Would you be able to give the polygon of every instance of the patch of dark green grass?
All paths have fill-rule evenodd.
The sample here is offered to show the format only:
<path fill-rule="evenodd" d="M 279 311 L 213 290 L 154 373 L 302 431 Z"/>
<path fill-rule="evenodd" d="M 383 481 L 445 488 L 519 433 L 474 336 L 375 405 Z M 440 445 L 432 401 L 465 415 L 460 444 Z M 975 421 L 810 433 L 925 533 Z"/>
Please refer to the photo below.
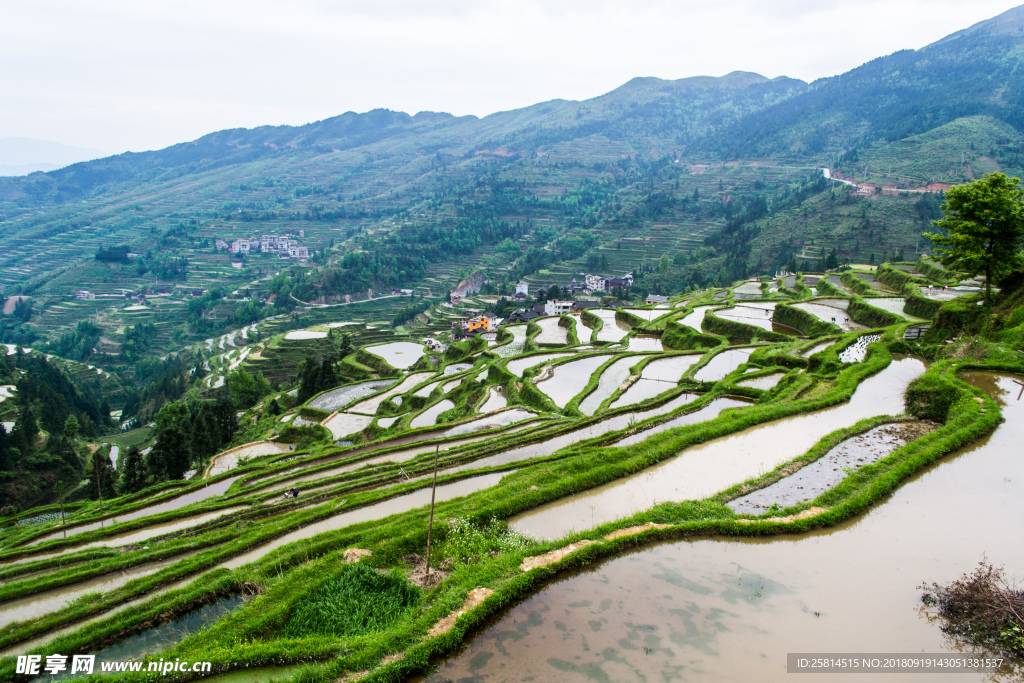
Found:
<path fill-rule="evenodd" d="M 385 629 L 421 599 L 422 591 L 396 572 L 382 574 L 366 565 L 357 564 L 343 569 L 315 590 L 298 605 L 281 634 L 287 638 L 317 636 L 351 637 Z"/>

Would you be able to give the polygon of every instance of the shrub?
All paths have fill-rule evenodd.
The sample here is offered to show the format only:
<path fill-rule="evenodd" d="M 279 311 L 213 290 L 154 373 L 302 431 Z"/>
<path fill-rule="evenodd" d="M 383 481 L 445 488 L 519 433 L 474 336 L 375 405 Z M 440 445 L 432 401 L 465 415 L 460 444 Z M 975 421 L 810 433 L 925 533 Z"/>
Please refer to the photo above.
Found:
<path fill-rule="evenodd" d="M 527 539 L 509 528 L 504 521 L 493 516 L 482 529 L 463 517 L 456 517 L 449 521 L 445 540 L 439 549 L 440 555 L 460 563 L 468 563 L 477 561 L 492 553 L 518 552 L 527 548 L 531 544 Z"/>
<path fill-rule="evenodd" d="M 1024 656 L 1024 590 L 1009 586 L 1003 576 L 1003 570 L 983 561 L 972 575 L 964 574 L 957 580 L 946 586 L 935 583 L 919 586 L 928 591 L 921 598 L 926 605 L 936 606 L 946 623 L 942 628 L 943 632 L 976 644 L 993 653 L 1018 659 Z"/>

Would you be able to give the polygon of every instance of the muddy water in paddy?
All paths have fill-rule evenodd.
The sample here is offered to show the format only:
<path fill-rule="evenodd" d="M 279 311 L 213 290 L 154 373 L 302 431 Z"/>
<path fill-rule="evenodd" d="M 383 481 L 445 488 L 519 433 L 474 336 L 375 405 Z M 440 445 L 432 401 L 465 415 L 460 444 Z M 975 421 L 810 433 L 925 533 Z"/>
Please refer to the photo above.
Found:
<path fill-rule="evenodd" d="M 927 319 L 917 317 L 906 313 L 904 309 L 907 301 L 901 297 L 886 297 L 882 298 L 869 298 L 864 301 L 869 305 L 889 312 L 911 321 L 918 322 L 923 322 Z"/>
<path fill-rule="evenodd" d="M 551 354 L 545 354 L 509 361 L 506 366 L 509 371 L 519 377 L 522 377 L 525 370 L 540 364 L 573 355 L 570 353 L 553 353 Z"/>
<path fill-rule="evenodd" d="M 695 373 L 694 378 L 699 381 L 706 382 L 717 382 L 746 362 L 755 349 L 750 348 L 732 349 L 718 353 L 704 366 Z"/>
<path fill-rule="evenodd" d="M 549 317 L 533 321 L 541 328 L 541 332 L 535 338 L 536 343 L 559 344 L 563 344 L 567 343 L 568 328 L 559 326 L 560 317 Z"/>
<path fill-rule="evenodd" d="M 717 398 L 699 409 L 654 426 L 649 429 L 623 438 L 611 444 L 622 448 L 623 447 L 639 443 L 656 434 L 667 430 L 708 421 L 714 419 L 725 409 L 750 405 L 745 401 L 728 398 Z"/>
<path fill-rule="evenodd" d="M 361 431 L 370 425 L 374 419 L 372 415 L 367 415 L 344 413 L 338 413 L 323 424 L 331 433 L 333 439 L 337 440 L 350 434 L 354 434 Z"/>
<path fill-rule="evenodd" d="M 477 418 L 449 428 L 389 440 L 370 446 L 355 448 L 333 456 L 299 464 L 292 468 L 253 478 L 243 488 L 247 494 L 265 485 L 267 479 L 287 474 L 293 477 L 300 477 L 309 468 L 367 453 L 426 440 L 452 437 L 492 429 L 534 417 L 537 415 L 520 407 Z M 402 457 L 410 451 L 414 454 L 403 459 L 411 459 L 414 455 L 432 450 L 435 446 L 429 445 L 370 458 L 335 469 L 323 471 L 311 477 L 304 477 L 301 481 L 327 476 L 326 472 L 344 472 L 370 464 Z M 448 443 L 444 446 L 462 445 L 490 438 L 490 436 L 479 436 Z M 272 490 L 296 483 L 294 478 L 280 485 L 276 484 Z M 531 428 L 531 424 L 502 433 L 503 435 L 521 429 Z"/>
<path fill-rule="evenodd" d="M 591 355 L 580 359 L 564 363 L 554 367 L 550 377 L 544 380 L 535 382 L 536 388 L 551 398 L 555 405 L 563 409 L 589 382 L 592 374 L 604 363 L 612 357 L 605 355 Z"/>
<path fill-rule="evenodd" d="M 809 303 L 805 302 L 791 304 L 793 307 L 804 311 L 813 315 L 822 321 L 827 322 L 834 323 L 845 331 L 866 330 L 865 326 L 859 324 L 853 321 L 845 311 L 836 307 L 820 302 Z"/>
<path fill-rule="evenodd" d="M 826 434 L 871 416 L 900 414 L 904 411 L 903 393 L 909 383 L 925 371 L 924 364 L 916 359 L 893 360 L 884 370 L 862 382 L 849 402 L 831 408 L 755 426 L 734 434 L 688 448 L 675 457 L 634 475 L 610 483 L 592 490 L 551 503 L 513 518 L 510 522 L 520 533 L 539 538 L 559 538 L 574 529 L 583 529 L 651 508 L 658 502 L 695 500 L 725 489 L 773 468 L 804 453 Z"/>
<path fill-rule="evenodd" d="M 497 391 L 495 387 L 490 387 L 488 390 L 488 397 L 478 410 L 482 413 L 487 413 L 505 408 L 507 405 L 507 399 L 504 394 Z"/>
<path fill-rule="evenodd" d="M 648 351 L 660 352 L 665 351 L 660 337 L 656 335 L 645 335 L 641 334 L 630 337 L 627 341 L 627 351 L 649 352 Z"/>
<path fill-rule="evenodd" d="M 603 320 L 603 327 L 597 332 L 596 341 L 617 342 L 622 340 L 631 330 L 631 326 L 626 323 L 616 320 L 615 315 L 615 310 L 611 309 L 589 309 L 589 311 Z"/>
<path fill-rule="evenodd" d="M 661 309 L 662 310 L 627 309 L 623 309 L 628 313 L 635 316 L 650 322 L 667 314 L 668 311 Z"/>
<path fill-rule="evenodd" d="M 784 374 L 780 373 L 776 373 L 742 381 L 735 383 L 739 386 L 747 387 L 764 390 L 771 389 L 780 381 Z"/>
<path fill-rule="evenodd" d="M 642 369 L 640 379 L 636 380 L 625 392 L 610 405 L 609 410 L 641 402 L 675 388 L 684 373 L 701 358 L 701 354 L 688 355 L 652 360 Z"/>
<path fill-rule="evenodd" d="M 405 369 L 415 364 L 417 360 L 425 354 L 425 347 L 421 344 L 409 342 L 394 342 L 376 346 L 365 347 L 365 351 L 382 358 L 394 368 Z"/>
<path fill-rule="evenodd" d="M 740 303 L 733 307 L 720 310 L 712 313 L 717 317 L 735 322 L 754 326 L 767 331 L 772 331 L 783 334 L 799 336 L 801 334 L 798 330 L 773 322 L 772 317 L 776 304 L 772 302 L 760 302 L 747 304 Z"/>
<path fill-rule="evenodd" d="M 100 650 L 89 652 L 96 655 L 96 665 L 94 669 L 99 670 L 101 662 L 138 660 L 147 655 L 155 654 L 172 647 L 187 637 L 244 605 L 248 599 L 238 595 L 223 597 L 215 602 L 191 611 L 175 619 L 142 632 Z M 53 681 L 76 680 L 86 678 L 80 674 L 73 676 L 66 672 L 58 676 L 43 675 L 31 679 L 29 683 L 44 683 Z"/>
<path fill-rule="evenodd" d="M 972 373 L 964 379 L 1001 396 L 1005 420 L 992 435 L 948 457 L 916 476 L 864 516 L 831 529 L 807 534 L 751 540 L 721 538 L 663 544 L 593 565 L 583 572 L 564 575 L 535 596 L 503 613 L 492 625 L 469 640 L 465 650 L 445 661 L 428 680 L 516 681 L 579 680 L 792 681 L 794 676 L 786 673 L 786 652 L 867 652 L 947 653 L 956 651 L 921 606 L 919 584 L 926 581 L 946 583 L 973 569 L 985 554 L 992 563 L 1012 568 L 1024 567 L 1024 543 L 1009 543 L 1007 534 L 1024 515 L 1024 464 L 1019 445 L 1024 439 L 1024 404 L 1016 400 L 1019 389 L 1008 376 Z M 987 681 L 989 676 L 959 672 L 936 674 L 796 676 L 803 681 L 899 681 L 909 683 Z"/>
<path fill-rule="evenodd" d="M 341 408 L 353 401 L 391 386 L 396 382 L 391 379 L 371 380 L 338 388 L 320 395 L 311 400 L 308 405 L 313 408 L 330 412 Z"/>
<path fill-rule="evenodd" d="M 774 505 L 784 508 L 810 501 L 836 485 L 854 471 L 888 456 L 911 440 L 933 430 L 929 423 L 902 423 L 883 425 L 843 441 L 820 458 L 797 471 L 764 488 L 728 502 L 728 506 L 736 513 L 761 515 Z"/>
<path fill-rule="evenodd" d="M 702 322 L 707 311 L 716 307 L 714 306 L 709 305 L 705 306 L 699 306 L 693 309 L 694 310 L 679 321 L 682 324 L 698 332 L 702 332 Z"/>
<path fill-rule="evenodd" d="M 698 398 L 695 394 L 684 394 L 658 407 L 619 415 L 541 442 L 529 444 L 515 448 L 449 470 L 455 472 L 483 467 L 502 465 L 529 459 L 548 456 L 561 449 L 579 442 L 594 438 L 613 431 L 624 429 L 632 423 L 639 422 L 655 416 L 667 414 Z"/>
<path fill-rule="evenodd" d="M 117 589 L 134 579 L 150 575 L 164 568 L 195 554 L 188 553 L 164 560 L 143 564 L 102 576 L 53 589 L 16 600 L 0 603 L 0 628 L 15 622 L 37 618 L 62 609 L 69 603 L 88 593 L 102 593 Z"/>
<path fill-rule="evenodd" d="M 408 426 L 413 429 L 430 426 L 435 424 L 440 414 L 455 407 L 455 404 L 450 400 L 444 399 L 426 409 L 422 413 L 411 420 Z"/>
<path fill-rule="evenodd" d="M 285 535 L 244 554 L 229 560 L 218 566 L 234 569 L 257 560 L 273 550 L 293 542 L 309 538 L 322 533 L 343 528 L 356 523 L 382 519 L 391 515 L 409 511 L 430 504 L 432 490 L 428 487 L 413 492 L 340 514 L 302 528 Z M 436 490 L 436 502 L 448 501 L 498 484 L 506 472 L 483 475 L 448 484 L 438 486 Z"/>
<path fill-rule="evenodd" d="M 630 375 L 630 368 L 643 360 L 643 356 L 630 356 L 618 360 L 605 369 L 600 376 L 598 386 L 580 402 L 579 407 L 580 412 L 589 416 L 593 415 L 604 400 L 610 397 Z"/>
<path fill-rule="evenodd" d="M 47 535 L 33 541 L 27 545 L 32 545 L 50 540 L 69 537 L 79 533 L 110 526 L 115 523 L 121 523 L 178 509 L 214 496 L 222 495 L 240 477 L 230 477 L 203 487 L 184 495 L 134 511 L 93 523 L 60 530 Z"/>
<path fill-rule="evenodd" d="M 349 412 L 367 414 L 371 415 L 375 414 L 380 404 L 392 397 L 406 392 L 416 385 L 430 377 L 434 373 L 427 372 L 423 373 L 415 373 L 408 376 L 398 385 L 383 393 L 361 402 L 354 405 L 349 408 Z"/>
<path fill-rule="evenodd" d="M 799 355 L 805 357 L 809 357 L 830 347 L 836 340 L 831 340 L 814 345 L 803 351 L 801 351 Z"/>

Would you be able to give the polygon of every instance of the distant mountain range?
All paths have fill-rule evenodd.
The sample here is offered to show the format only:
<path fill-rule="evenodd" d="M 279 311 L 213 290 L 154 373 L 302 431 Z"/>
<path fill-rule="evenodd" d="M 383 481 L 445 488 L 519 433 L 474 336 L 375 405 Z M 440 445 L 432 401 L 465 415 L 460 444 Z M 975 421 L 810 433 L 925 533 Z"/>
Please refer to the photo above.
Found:
<path fill-rule="evenodd" d="M 413 115 L 386 110 L 344 114 L 306 125 L 224 130 L 160 150 L 116 155 L 16 178 L 0 178 L 0 282 L 41 284 L 74 255 L 60 250 L 72 242 L 81 250 L 128 242 L 136 253 L 159 247 L 154 236 L 188 219 L 206 236 L 269 232 L 302 223 L 312 247 L 334 244 L 339 251 L 405 254 L 411 261 L 372 266 L 362 284 L 422 286 L 431 291 L 456 276 L 454 264 L 486 266 L 494 244 L 509 237 L 524 254 L 535 245 L 545 253 L 516 262 L 508 277 L 549 270 L 552 260 L 567 259 L 562 270 L 579 272 L 590 261 L 614 263 L 619 269 L 705 244 L 730 255 L 703 274 L 676 280 L 677 284 L 768 271 L 795 255 L 813 258 L 823 244 L 854 260 L 875 252 L 927 248 L 921 237 L 938 203 L 913 209 L 852 194 L 840 212 L 821 198 L 835 199 L 834 184 L 818 182 L 821 166 L 832 169 L 837 177 L 902 188 L 944 187 L 996 169 L 1018 174 L 1024 166 L 1024 7 L 1019 7 L 922 48 L 880 57 L 841 75 L 808 83 L 785 77 L 771 79 L 749 72 L 674 80 L 637 78 L 608 93 L 585 101 L 554 100 L 481 118 L 426 112 Z M 26 265 L 18 247 L 28 241 L 45 247 L 55 242 L 41 257 Z M 564 241 L 591 230 L 570 248 Z"/>
<path fill-rule="evenodd" d="M 18 176 L 40 171 L 52 171 L 76 163 L 104 157 L 105 153 L 98 150 L 73 147 L 50 141 L 16 137 L 11 138 L 0 138 L 0 176 Z"/>

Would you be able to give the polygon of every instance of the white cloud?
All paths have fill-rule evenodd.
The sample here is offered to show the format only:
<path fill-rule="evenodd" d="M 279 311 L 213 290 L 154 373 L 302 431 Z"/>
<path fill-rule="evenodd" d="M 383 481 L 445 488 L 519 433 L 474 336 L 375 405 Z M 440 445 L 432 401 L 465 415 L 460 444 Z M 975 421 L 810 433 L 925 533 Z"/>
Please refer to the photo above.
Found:
<path fill-rule="evenodd" d="M 908 47 L 917 48 L 1012 7 L 1012 2 L 992 0 L 833 0 L 761 0 L 610 1 L 408 0 L 292 0 L 133 2 L 118 0 L 17 0 L 3 3 L 0 18 L 0 136 L 26 136 L 115 151 L 157 148 L 227 127 L 306 122 L 346 112 L 385 107 L 413 113 L 424 109 L 482 115 L 554 98 L 581 99 L 599 95 L 638 75 L 671 78 L 744 70 L 811 80 L 845 71 L 875 57 Z"/>

